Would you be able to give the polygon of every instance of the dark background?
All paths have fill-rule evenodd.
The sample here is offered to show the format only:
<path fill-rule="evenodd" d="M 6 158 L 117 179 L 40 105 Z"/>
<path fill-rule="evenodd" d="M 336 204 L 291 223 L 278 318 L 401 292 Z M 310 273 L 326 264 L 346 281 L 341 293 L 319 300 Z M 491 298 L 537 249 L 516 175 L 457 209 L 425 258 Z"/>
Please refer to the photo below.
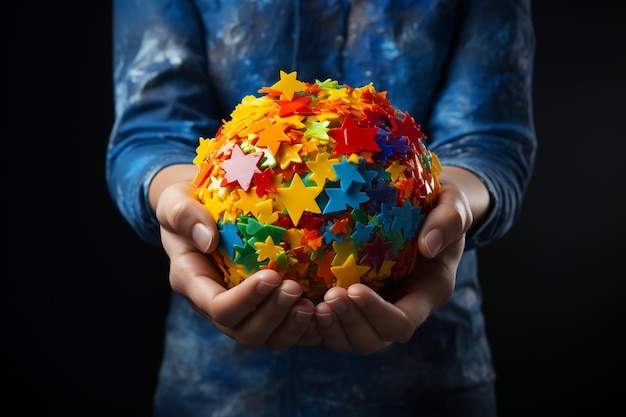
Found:
<path fill-rule="evenodd" d="M 104 180 L 104 153 L 113 118 L 111 72 L 110 13 L 108 1 L 83 2 L 72 5 L 17 5 L 5 15 L 5 76 L 3 80 L 4 198 L 5 261 L 1 352 L 4 387 L 1 395 L 3 406 L 19 415 L 148 416 L 161 352 L 162 327 L 168 304 L 167 261 L 161 250 L 140 242 L 120 216 L 107 193 Z M 626 22 L 621 1 L 580 2 L 536 0 L 533 5 L 537 42 L 534 89 L 536 126 L 539 142 L 536 169 L 521 218 L 509 235 L 498 244 L 480 252 L 486 316 L 498 377 L 498 397 L 502 416 L 598 415 L 623 409 L 625 293 L 623 260 L 625 169 Z"/>

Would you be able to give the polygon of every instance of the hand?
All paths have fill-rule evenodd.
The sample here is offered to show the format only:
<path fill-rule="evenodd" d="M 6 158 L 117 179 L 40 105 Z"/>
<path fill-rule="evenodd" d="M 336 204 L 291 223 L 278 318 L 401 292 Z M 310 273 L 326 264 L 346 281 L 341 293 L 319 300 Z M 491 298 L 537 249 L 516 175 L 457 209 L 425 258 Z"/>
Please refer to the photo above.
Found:
<path fill-rule="evenodd" d="M 320 338 L 312 322 L 315 305 L 309 300 L 301 297 L 302 291 L 298 283 L 292 280 L 283 280 L 276 271 L 266 270 L 257 272 L 235 287 L 227 290 L 222 274 L 207 254 L 217 249 L 219 235 L 215 223 L 209 213 L 196 198 L 190 178 L 167 186 L 162 177 L 155 181 L 157 191 L 153 192 L 151 186 L 151 197 L 161 229 L 161 241 L 170 261 L 169 281 L 173 291 L 185 297 L 193 309 L 209 320 L 220 330 L 244 346 L 252 348 L 264 345 L 277 350 L 284 350 L 296 345 L 313 345 L 319 343 Z"/>
<path fill-rule="evenodd" d="M 316 325 L 324 343 L 331 349 L 338 352 L 355 351 L 365 355 L 373 353 L 395 342 L 406 342 L 427 317 L 450 298 L 454 290 L 457 268 L 463 252 L 466 232 L 470 229 L 474 219 L 470 202 L 464 193 L 456 186 L 442 185 L 437 198 L 437 205 L 426 217 L 418 238 L 419 257 L 411 275 L 403 280 L 387 300 L 368 287 L 362 284 L 351 285 L 348 289 L 335 287 L 328 290 L 322 302 L 316 306 Z M 487 204 L 480 203 L 480 210 L 486 210 Z M 485 199 L 485 194 L 481 193 L 481 198 Z"/>

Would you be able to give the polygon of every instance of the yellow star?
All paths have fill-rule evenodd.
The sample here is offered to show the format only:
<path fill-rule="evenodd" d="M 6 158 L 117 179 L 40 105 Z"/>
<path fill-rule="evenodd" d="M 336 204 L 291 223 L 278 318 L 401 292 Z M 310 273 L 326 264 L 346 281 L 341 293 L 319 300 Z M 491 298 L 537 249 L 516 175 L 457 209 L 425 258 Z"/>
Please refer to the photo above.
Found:
<path fill-rule="evenodd" d="M 329 94 L 328 101 L 340 101 L 347 98 L 348 96 L 347 91 L 344 87 L 340 89 L 334 89 L 329 91 Z"/>
<path fill-rule="evenodd" d="M 236 190 L 239 199 L 234 204 L 235 207 L 242 210 L 243 214 L 251 213 L 255 218 L 258 214 L 258 203 L 262 202 L 268 198 L 265 196 L 259 198 L 256 192 L 256 187 L 252 187 L 248 193 L 241 189 Z"/>
<path fill-rule="evenodd" d="M 284 252 L 283 248 L 274 244 L 272 237 L 268 236 L 264 242 L 255 242 L 254 244 L 258 249 L 256 250 L 257 256 L 257 261 L 261 262 L 266 259 L 274 260 L 278 254 Z"/>
<path fill-rule="evenodd" d="M 298 72 L 294 71 L 289 74 L 282 70 L 280 70 L 280 80 L 270 87 L 273 90 L 280 91 L 282 92 L 281 96 L 284 96 L 287 100 L 291 101 L 295 92 L 299 91 L 303 91 L 306 87 L 305 83 L 297 80 L 297 73 Z"/>
<path fill-rule="evenodd" d="M 227 209 L 220 199 L 214 196 L 213 198 L 208 199 L 204 200 L 204 205 L 207 209 L 213 218 L 216 222 L 219 220 L 221 213 Z"/>
<path fill-rule="evenodd" d="M 315 199 L 322 191 L 324 187 L 316 186 L 306 187 L 298 174 L 294 174 L 293 178 L 289 187 L 276 188 L 276 200 L 285 207 L 294 225 L 298 225 L 300 219 L 304 211 L 308 211 L 317 214 L 321 214 L 321 210 Z"/>
<path fill-rule="evenodd" d="M 274 211 L 274 201 L 271 199 L 266 199 L 256 204 L 257 218 L 258 221 L 263 224 L 272 224 L 278 220 L 278 213 Z"/>
<path fill-rule="evenodd" d="M 285 123 L 291 126 L 291 128 L 296 129 L 304 129 L 305 125 L 302 121 L 304 120 L 305 116 L 297 115 L 290 115 L 292 116 L 285 117 L 275 116 L 274 118 L 276 123 Z"/>
<path fill-rule="evenodd" d="M 306 162 L 306 164 L 312 172 L 310 179 L 318 185 L 323 186 L 326 179 L 333 181 L 336 179 L 336 173 L 332 166 L 334 164 L 338 164 L 340 163 L 339 159 L 329 159 L 329 153 L 318 153 L 314 162 L 313 160 Z"/>
<path fill-rule="evenodd" d="M 296 144 L 291 146 L 286 144 L 286 143 L 280 147 L 277 155 L 277 159 L 280 166 L 284 171 L 288 167 L 291 162 L 298 163 L 302 162 L 299 152 L 303 145 L 301 144 Z"/>
<path fill-rule="evenodd" d="M 304 234 L 304 230 L 295 228 L 291 228 L 287 230 L 287 231 L 283 239 L 291 248 L 296 248 L 302 246 L 301 242 Z"/>
<path fill-rule="evenodd" d="M 337 278 L 336 285 L 347 289 L 350 285 L 360 282 L 360 278 L 368 272 L 372 267 L 357 264 L 354 256 L 352 253 L 341 266 L 331 266 L 330 268 L 333 275 Z"/>
<path fill-rule="evenodd" d="M 406 169 L 406 165 L 402 165 L 397 161 L 393 161 L 391 165 L 387 168 L 384 170 L 390 174 L 392 180 L 395 181 L 401 176 L 404 178 L 404 174 L 403 174 Z"/>

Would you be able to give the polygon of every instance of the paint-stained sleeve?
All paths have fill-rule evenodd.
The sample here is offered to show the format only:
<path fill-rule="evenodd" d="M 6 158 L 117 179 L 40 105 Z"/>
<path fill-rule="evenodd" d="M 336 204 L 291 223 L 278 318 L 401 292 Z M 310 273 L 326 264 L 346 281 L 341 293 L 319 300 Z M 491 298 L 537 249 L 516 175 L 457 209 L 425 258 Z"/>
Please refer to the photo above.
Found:
<path fill-rule="evenodd" d="M 492 208 L 489 215 L 483 223 L 469 234 L 465 245 L 469 249 L 485 245 L 500 238 L 511 228 L 519 214 L 532 172 L 537 145 L 532 116 L 532 77 L 535 42 L 528 1 L 477 0 L 464 2 L 468 6 L 464 11 L 442 90 L 438 96 L 429 124 L 432 147 L 444 165 L 460 166 L 475 172 L 486 184 L 491 195 Z"/>
<path fill-rule="evenodd" d="M 158 224 L 148 202 L 148 187 L 155 174 L 167 165 L 192 162 L 199 137 L 212 137 L 219 126 L 218 105 L 206 76 L 206 55 L 203 43 L 202 27 L 192 2 L 187 1 L 145 0 L 115 0 L 113 7 L 113 70 L 115 118 L 106 155 L 106 178 L 110 194 L 123 216 L 143 240 L 158 245 L 160 241 Z"/>

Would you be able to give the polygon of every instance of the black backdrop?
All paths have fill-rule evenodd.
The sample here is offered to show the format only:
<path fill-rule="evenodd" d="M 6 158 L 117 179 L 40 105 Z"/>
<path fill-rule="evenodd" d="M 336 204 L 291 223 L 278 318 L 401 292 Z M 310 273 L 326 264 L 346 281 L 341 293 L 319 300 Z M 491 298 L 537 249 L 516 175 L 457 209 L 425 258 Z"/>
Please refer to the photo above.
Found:
<path fill-rule="evenodd" d="M 162 327 L 168 300 L 167 261 L 162 252 L 141 242 L 118 214 L 107 193 L 104 181 L 104 154 L 113 116 L 111 75 L 110 10 L 106 1 L 67 5 L 14 6 L 6 15 L 5 76 L 3 102 L 5 241 L 6 265 L 3 290 L 2 374 L 5 380 L 2 403 L 17 415 L 148 416 L 160 356 Z M 623 409 L 623 335 L 625 314 L 623 258 L 625 165 L 623 150 L 625 139 L 626 20 L 619 1 L 574 2 L 537 0 L 533 6 L 537 39 L 535 78 L 535 120 L 540 144 L 535 172 L 522 215 L 514 229 L 499 244 L 480 252 L 485 301 L 484 305 L 498 376 L 498 396 L 502 417 L 567 415 L 576 412 L 595 415 L 603 411 Z"/>

